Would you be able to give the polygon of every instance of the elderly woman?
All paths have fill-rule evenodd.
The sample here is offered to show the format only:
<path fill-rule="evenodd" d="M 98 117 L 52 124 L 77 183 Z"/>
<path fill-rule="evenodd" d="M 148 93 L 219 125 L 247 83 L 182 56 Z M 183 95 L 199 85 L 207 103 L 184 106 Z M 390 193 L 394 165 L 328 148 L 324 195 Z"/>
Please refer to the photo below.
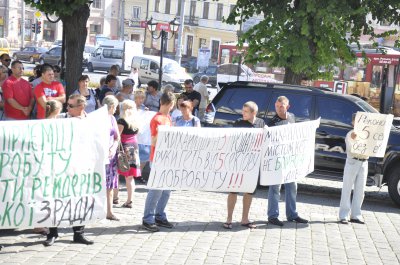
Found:
<path fill-rule="evenodd" d="M 119 131 L 121 135 L 121 142 L 123 146 L 126 153 L 128 154 L 130 166 L 130 170 L 126 172 L 117 172 L 121 175 L 125 176 L 126 180 L 127 194 L 127 201 L 121 207 L 128 208 L 132 208 L 132 197 L 135 186 L 133 179 L 134 177 L 137 178 L 141 176 L 139 153 L 137 137 L 137 133 L 139 132 L 139 125 L 137 119 L 137 110 L 135 102 L 131 100 L 124 100 L 121 105 L 122 111 L 121 117 L 117 120 Z"/>
<path fill-rule="evenodd" d="M 90 79 L 88 75 L 81 75 L 81 76 L 78 80 L 78 84 L 79 88 L 75 90 L 72 94 L 79 94 L 85 96 L 87 103 L 85 110 L 86 113 L 89 113 L 97 109 L 100 104 L 99 103 L 96 94 L 94 90 L 89 88 L 88 86 L 89 86 Z"/>
<path fill-rule="evenodd" d="M 118 101 L 116 97 L 112 95 L 107 95 L 103 101 L 103 105 L 106 105 L 108 109 L 108 112 L 111 124 L 110 136 L 109 147 L 109 163 L 106 167 L 106 177 L 107 199 L 107 212 L 106 219 L 118 221 L 120 220 L 114 215 L 112 211 L 113 189 L 118 187 L 117 159 L 116 152 L 118 147 L 119 139 L 119 135 L 118 126 L 115 118 L 113 115 L 115 112 L 118 105 Z"/>
<path fill-rule="evenodd" d="M 182 116 L 178 116 L 173 123 L 175 125 L 173 126 L 182 127 L 201 127 L 201 124 L 199 118 L 195 117 L 192 113 L 193 108 L 193 104 L 191 101 L 187 100 L 180 103 L 179 108 L 182 113 Z"/>

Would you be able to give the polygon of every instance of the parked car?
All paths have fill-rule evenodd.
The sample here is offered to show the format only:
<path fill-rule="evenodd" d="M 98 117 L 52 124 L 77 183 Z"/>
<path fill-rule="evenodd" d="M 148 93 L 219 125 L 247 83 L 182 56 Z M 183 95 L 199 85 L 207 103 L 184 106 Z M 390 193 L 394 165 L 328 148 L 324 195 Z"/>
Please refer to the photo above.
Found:
<path fill-rule="evenodd" d="M 55 41 L 54 41 L 50 47 L 50 49 L 57 47 L 62 46 L 62 40 L 57 40 Z"/>
<path fill-rule="evenodd" d="M 187 72 L 189 73 L 193 73 L 197 72 L 198 68 L 197 67 L 197 57 L 188 57 L 190 58 L 183 57 L 181 60 L 181 66 L 186 69 Z"/>
<path fill-rule="evenodd" d="M 160 57 L 157 56 L 143 55 L 136 56 L 132 58 L 132 67 L 136 67 L 139 71 L 139 77 L 140 83 L 145 84 L 152 80 L 159 81 Z M 181 92 L 183 84 L 186 79 L 192 79 L 179 64 L 175 61 L 167 58 L 163 58 L 163 66 L 162 85 L 168 84 L 172 84 L 175 88 L 175 92 Z"/>
<path fill-rule="evenodd" d="M 96 48 L 93 46 L 89 45 L 85 45 L 84 51 L 83 54 L 83 61 L 84 67 L 86 67 L 89 59 L 94 52 Z"/>
<path fill-rule="evenodd" d="M 61 46 L 57 46 L 42 54 L 39 59 L 39 63 L 42 64 L 47 63 L 53 65 L 57 65 L 61 66 L 61 58 L 62 48 Z"/>
<path fill-rule="evenodd" d="M 345 136 L 352 128 L 351 122 L 353 113 L 360 112 L 378 112 L 373 107 L 359 97 L 341 94 L 310 87 L 305 87 L 294 85 L 271 83 L 236 82 L 225 85 L 208 106 L 205 115 L 205 126 L 220 127 L 231 127 L 234 121 L 241 117 L 241 112 L 243 104 L 248 101 L 254 101 L 258 106 L 258 117 L 264 119 L 267 123 L 275 114 L 275 108 L 274 104 L 278 96 L 285 95 L 290 101 L 290 110 L 295 116 L 297 122 L 322 118 L 316 133 L 315 154 L 315 171 L 309 176 L 342 181 L 343 173 L 346 157 L 346 151 Z M 370 157 L 369 162 L 368 184 L 379 186 L 386 183 L 391 198 L 400 208 L 400 129 L 392 126 L 386 151 L 384 158 Z"/>
<path fill-rule="evenodd" d="M 210 65 L 203 71 L 197 73 L 193 76 L 193 80 L 195 84 L 199 82 L 200 82 L 200 80 L 201 76 L 206 75 L 210 78 L 209 79 L 208 84 L 209 84 L 213 87 L 216 87 L 217 85 L 217 74 L 218 66 L 216 65 Z"/>
<path fill-rule="evenodd" d="M 10 46 L 8 40 L 4 38 L 0 38 L 0 55 L 4 54 L 5 53 L 10 54 Z"/>
<path fill-rule="evenodd" d="M 40 55 L 48 51 L 48 49 L 40 47 L 29 46 L 24 48 L 21 51 L 17 51 L 13 53 L 13 60 L 28 61 L 32 64 L 38 62 L 39 62 Z"/>
<path fill-rule="evenodd" d="M 217 84 L 224 84 L 232 82 L 241 81 L 246 81 L 272 83 L 281 83 L 281 81 L 276 80 L 267 74 L 261 73 L 257 73 L 244 64 L 239 64 L 241 65 L 229 63 L 227 64 L 223 64 L 218 67 L 217 78 Z"/>
<path fill-rule="evenodd" d="M 131 73 L 131 63 L 134 56 L 141 55 L 143 54 L 143 43 L 131 41 L 104 40 L 101 45 L 101 46 L 96 49 L 88 59 L 87 66 L 89 73 L 97 70 L 104 71 L 108 71 L 112 65 L 117 65 L 120 72 Z"/>

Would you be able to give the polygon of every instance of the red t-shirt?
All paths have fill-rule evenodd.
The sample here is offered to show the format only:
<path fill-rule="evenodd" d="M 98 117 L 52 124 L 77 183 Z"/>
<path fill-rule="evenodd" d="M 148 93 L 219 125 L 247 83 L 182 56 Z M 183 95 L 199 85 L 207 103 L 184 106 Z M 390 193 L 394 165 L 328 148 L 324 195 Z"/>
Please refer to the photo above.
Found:
<path fill-rule="evenodd" d="M 171 126 L 172 124 L 171 118 L 170 115 L 165 115 L 159 112 L 152 118 L 152 119 L 150 123 L 151 136 L 154 137 L 158 135 L 158 126 L 160 125 L 164 125 Z M 155 146 L 151 144 L 150 161 L 153 161 L 155 150 Z"/>
<path fill-rule="evenodd" d="M 20 105 L 24 107 L 28 107 L 33 97 L 32 91 L 32 87 L 30 83 L 22 78 L 18 79 L 14 76 L 10 76 L 9 78 L 5 80 L 2 87 L 4 100 L 4 110 L 5 116 L 14 119 L 22 120 L 30 118 L 24 114 L 23 111 L 16 109 L 9 104 L 7 100 L 8 99 L 12 98 L 17 101 Z"/>
<path fill-rule="evenodd" d="M 63 86 L 60 82 L 54 81 L 52 83 L 48 84 L 44 82 L 42 82 L 35 87 L 34 92 L 34 93 L 36 100 L 41 97 L 44 96 L 48 99 L 48 97 L 58 97 L 64 94 L 65 94 L 65 92 Z M 45 109 L 39 104 L 37 104 L 37 118 L 40 119 L 44 119 L 45 117 Z"/>

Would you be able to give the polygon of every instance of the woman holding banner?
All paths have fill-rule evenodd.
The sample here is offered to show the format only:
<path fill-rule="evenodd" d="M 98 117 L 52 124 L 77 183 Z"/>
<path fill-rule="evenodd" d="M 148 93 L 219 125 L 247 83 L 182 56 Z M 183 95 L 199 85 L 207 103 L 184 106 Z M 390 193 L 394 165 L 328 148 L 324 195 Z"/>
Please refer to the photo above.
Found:
<path fill-rule="evenodd" d="M 125 151 L 128 155 L 130 164 L 130 170 L 126 172 L 122 172 L 118 170 L 118 174 L 125 176 L 126 180 L 127 194 L 127 201 L 121 207 L 128 208 L 132 208 L 132 198 L 133 192 L 135 188 L 135 184 L 132 177 L 140 177 L 141 175 L 139 153 L 138 143 L 137 138 L 137 134 L 139 130 L 139 125 L 137 121 L 137 110 L 135 102 L 131 100 L 124 100 L 121 105 L 122 111 L 122 116 L 117 120 L 119 132 L 121 136 L 121 142 Z"/>
<path fill-rule="evenodd" d="M 109 149 L 109 164 L 106 165 L 106 177 L 107 199 L 107 213 L 106 218 L 109 220 L 119 221 L 119 219 L 114 215 L 112 211 L 113 189 L 119 188 L 118 187 L 117 159 L 116 153 L 120 139 L 119 134 L 118 127 L 114 114 L 118 105 L 118 101 L 116 97 L 112 95 L 107 95 L 103 101 L 103 105 L 107 105 L 108 111 L 109 116 L 111 124 L 110 134 Z"/>

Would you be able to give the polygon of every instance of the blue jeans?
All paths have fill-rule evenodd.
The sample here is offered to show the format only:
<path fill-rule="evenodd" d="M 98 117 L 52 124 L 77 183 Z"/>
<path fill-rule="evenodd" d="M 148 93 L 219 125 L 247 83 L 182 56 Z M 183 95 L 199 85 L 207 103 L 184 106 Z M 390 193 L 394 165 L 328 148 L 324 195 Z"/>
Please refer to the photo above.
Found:
<path fill-rule="evenodd" d="M 154 224 L 156 219 L 159 220 L 163 221 L 167 220 L 167 215 L 166 217 L 165 209 L 169 199 L 171 191 L 169 190 L 160 190 L 150 189 L 148 192 L 145 203 L 144 214 L 143 219 L 142 217 L 143 222 L 150 224 Z M 152 163 L 150 163 L 150 168 L 152 165 Z"/>
<path fill-rule="evenodd" d="M 287 220 L 291 221 L 292 220 L 297 218 L 298 214 L 296 210 L 297 183 L 295 181 L 290 183 L 285 183 L 285 194 L 286 214 Z M 280 191 L 281 185 L 270 185 L 268 193 L 268 209 L 267 216 L 268 214 L 268 219 L 277 218 L 279 217 L 279 207 Z"/>
<path fill-rule="evenodd" d="M 148 224 L 153 224 L 155 223 L 155 219 L 165 221 L 163 220 L 167 220 L 167 215 L 166 217 L 165 209 L 169 199 L 171 191 L 169 190 L 149 190 L 146 198 L 145 205 L 143 220 L 143 222 L 150 223 Z"/>
<path fill-rule="evenodd" d="M 340 203 L 339 216 L 340 220 L 348 218 L 349 214 L 351 219 L 362 219 L 361 208 L 364 198 L 364 191 L 366 183 L 368 172 L 368 161 L 361 161 L 347 157 L 345 165 L 343 179 L 343 184 Z M 354 185 L 353 197 L 351 202 L 351 192 Z"/>

